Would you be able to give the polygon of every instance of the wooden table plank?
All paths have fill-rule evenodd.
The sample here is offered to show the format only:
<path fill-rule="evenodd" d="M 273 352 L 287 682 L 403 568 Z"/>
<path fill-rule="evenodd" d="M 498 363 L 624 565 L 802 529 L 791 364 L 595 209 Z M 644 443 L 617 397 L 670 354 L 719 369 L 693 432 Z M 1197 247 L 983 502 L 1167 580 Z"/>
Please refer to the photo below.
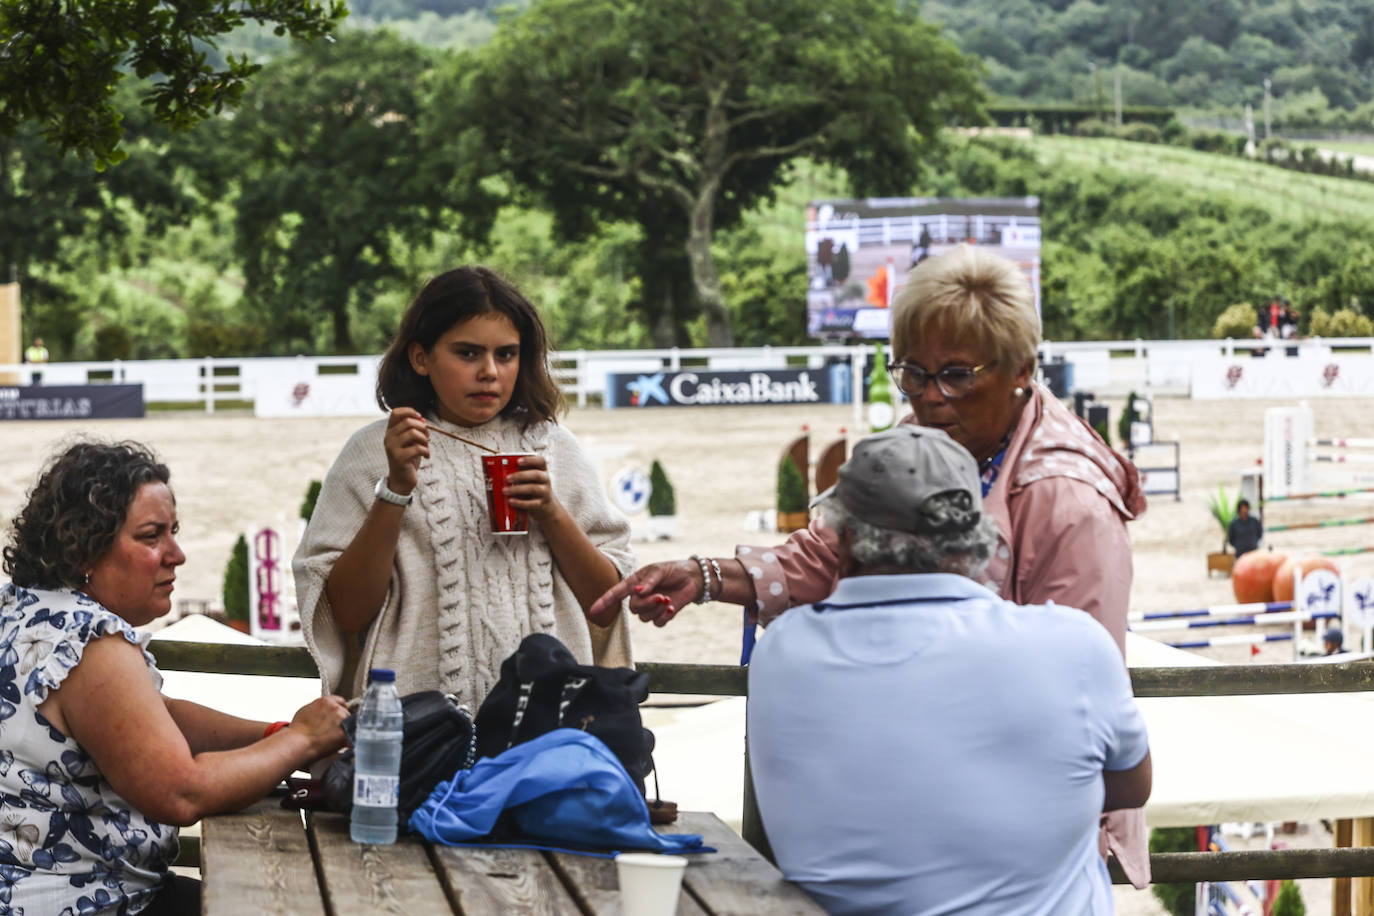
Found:
<path fill-rule="evenodd" d="M 529 914 L 535 916 L 550 914 L 581 914 L 580 910 L 543 854 L 535 850 L 434 846 L 432 850 L 440 880 L 454 905 L 453 912 L 471 916 L 488 916 L 492 914 Z"/>
<path fill-rule="evenodd" d="M 684 886 L 712 916 L 757 916 L 761 914 L 786 914 L 798 916 L 823 916 L 824 911 L 800 888 L 784 879 L 782 874 L 715 815 L 701 812 L 684 812 L 672 832 L 701 833 L 707 845 L 716 847 L 719 852 L 694 857 L 684 877 Z"/>
<path fill-rule="evenodd" d="M 298 813 L 280 809 L 276 799 L 268 799 L 240 813 L 206 818 L 202 823 L 202 857 L 204 913 L 225 916 L 324 916 L 325 910 L 319 892 L 310 848 Z"/>
<path fill-rule="evenodd" d="M 425 846 L 418 838 L 402 835 L 394 845 L 355 844 L 349 836 L 348 817 L 339 814 L 316 812 L 306 818 L 320 873 L 320 884 L 333 916 L 345 916 L 383 913 L 407 916 L 451 913 L 451 907 Z"/>
<path fill-rule="evenodd" d="M 554 866 L 583 908 L 594 916 L 618 916 L 622 913 L 616 867 L 613 860 L 565 853 L 548 853 Z M 683 892 L 679 898 L 676 916 L 710 916 L 689 893 Z M 689 874 L 694 862 L 715 854 L 704 854 L 699 856 L 689 856 Z M 675 824 L 663 832 L 683 832 Z"/>

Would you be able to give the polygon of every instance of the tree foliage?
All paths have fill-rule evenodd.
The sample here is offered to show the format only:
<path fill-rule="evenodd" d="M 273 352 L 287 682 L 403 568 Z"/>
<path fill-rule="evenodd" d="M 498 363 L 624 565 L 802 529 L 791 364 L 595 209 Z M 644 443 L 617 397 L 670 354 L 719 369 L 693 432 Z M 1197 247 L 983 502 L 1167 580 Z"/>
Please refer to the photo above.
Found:
<path fill-rule="evenodd" d="M 424 244 L 443 223 L 444 212 L 434 188 L 444 182 L 451 163 L 432 146 L 424 125 L 432 62 L 430 52 L 385 32 L 348 32 L 333 44 L 313 43 L 291 57 L 272 62 L 258 76 L 234 119 L 216 123 L 217 134 L 238 178 L 236 242 L 244 273 L 246 306 L 271 337 L 270 347 L 278 352 L 355 352 L 352 323 L 379 289 L 403 276 L 397 259 L 400 248 Z"/>
<path fill-rule="evenodd" d="M 1370 230 L 1368 218 L 1334 216 L 1317 207 L 1279 219 L 1266 205 L 1283 205 L 1282 179 L 1256 197 L 1191 190 L 1180 182 L 1084 162 L 1070 166 L 1052 156 L 1041 162 L 1029 145 L 1004 141 L 979 140 L 952 145 L 947 157 L 934 163 L 930 178 L 917 192 L 934 196 L 1039 196 L 1042 216 L 1042 315 L 1045 336 L 1058 339 L 1208 338 L 1220 314 L 1237 301 L 1267 302 L 1281 293 L 1307 316 L 1316 307 L 1333 310 L 1374 302 L 1374 257 L 1365 241 Z"/>
<path fill-rule="evenodd" d="M 143 100 L 159 121 L 183 130 L 237 102 L 259 65 L 243 57 L 230 58 L 221 69 L 209 65 L 203 46 L 246 22 L 271 23 L 277 33 L 310 40 L 329 34 L 348 11 L 343 0 L 179 0 L 175 4 L 153 0 L 0 0 L 0 32 L 5 38 L 0 69 L 0 134 L 11 135 L 25 122 L 37 123 L 53 147 L 72 150 L 100 167 L 124 159 L 122 112 L 115 102 L 116 87 L 127 71 L 144 82 Z"/>
<path fill-rule="evenodd" d="M 138 107 L 132 88 L 120 87 L 114 102 L 123 112 L 123 142 L 127 157 L 120 168 L 98 173 L 72 153 L 44 141 L 38 124 L 20 122 L 8 134 L 0 133 L 0 266 L 4 280 L 16 279 L 24 285 L 23 317 L 30 336 L 44 336 L 57 358 L 69 358 L 89 318 L 87 297 L 96 278 L 148 256 L 138 246 L 189 219 L 203 203 L 189 185 L 185 157 L 171 147 L 169 130 Z"/>
<path fill-rule="evenodd" d="M 1250 338 L 1257 327 L 1257 313 L 1255 307 L 1247 302 L 1241 302 L 1230 306 L 1218 316 L 1213 325 L 1211 336 L 1216 339 L 1237 338 Z"/>
<path fill-rule="evenodd" d="M 500 175 L 509 191 L 550 209 L 562 236 L 576 238 L 609 219 L 634 221 L 657 248 L 641 252 L 640 267 L 682 265 L 663 274 L 678 305 L 688 292 L 705 312 L 708 345 L 729 345 L 735 339 L 712 246 L 717 229 L 733 224 L 748 207 L 771 196 L 797 155 L 843 164 L 862 193 L 900 193 L 908 189 L 943 124 L 978 117 L 974 66 L 931 26 L 900 10 L 893 0 L 861 0 L 836 6 L 812 0 L 635 0 L 543 0 L 503 24 L 490 44 L 458 59 L 445 115 L 463 168 L 457 184 L 463 210 L 478 226 L 503 198 L 481 179 Z M 652 274 L 640 273 L 646 289 Z"/>
<path fill-rule="evenodd" d="M 1227 109 L 1238 128 L 1241 108 L 1249 102 L 1261 127 L 1265 78 L 1270 80 L 1273 124 L 1312 127 L 1331 123 L 1368 131 L 1374 124 L 1374 5 L 1365 0 L 1167 0 L 1143 5 L 1120 0 L 1076 0 L 1070 3 L 1027 0 L 932 0 L 921 5 L 925 16 L 945 24 L 961 48 L 986 60 L 986 85 L 996 96 L 1050 103 L 1073 101 L 1109 107 L 1113 74 L 1120 74 L 1124 104 L 1181 105 L 1207 109 Z"/>
<path fill-rule="evenodd" d="M 1337 309 L 1334 313 L 1328 314 L 1326 310 L 1319 307 L 1313 310 L 1310 320 L 1309 333 L 1315 336 L 1326 337 L 1365 337 L 1374 336 L 1374 320 L 1352 308 Z"/>

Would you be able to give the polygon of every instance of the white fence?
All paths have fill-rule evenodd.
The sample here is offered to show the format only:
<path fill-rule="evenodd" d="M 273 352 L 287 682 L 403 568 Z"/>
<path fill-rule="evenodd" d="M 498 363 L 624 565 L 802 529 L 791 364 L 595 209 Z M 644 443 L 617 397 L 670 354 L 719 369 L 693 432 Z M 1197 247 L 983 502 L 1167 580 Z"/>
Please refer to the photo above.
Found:
<path fill-rule="evenodd" d="M 1374 394 L 1374 338 L 1312 339 L 1300 341 L 1216 340 L 1043 342 L 1040 360 L 1054 372 L 1057 361 L 1068 363 L 1067 386 L 1105 396 L 1120 396 L 1129 391 L 1202 397 L 1295 397 Z M 379 356 L 220 358 L 0 365 L 0 384 L 30 384 L 36 371 L 45 385 L 80 385 L 103 382 L 143 383 L 147 402 L 201 404 L 208 413 L 224 402 L 251 403 L 260 415 L 299 415 L 303 404 L 315 413 L 366 414 L 376 410 L 372 395 Z M 838 362 L 850 365 L 853 378 L 861 374 L 872 345 L 835 345 L 822 346 L 709 349 L 558 351 L 551 355 L 555 379 L 572 401 L 581 407 L 604 397 L 607 373 L 673 371 L 691 368 L 713 370 L 819 368 Z M 862 386 L 851 386 L 856 413 L 856 428 L 860 429 Z"/>

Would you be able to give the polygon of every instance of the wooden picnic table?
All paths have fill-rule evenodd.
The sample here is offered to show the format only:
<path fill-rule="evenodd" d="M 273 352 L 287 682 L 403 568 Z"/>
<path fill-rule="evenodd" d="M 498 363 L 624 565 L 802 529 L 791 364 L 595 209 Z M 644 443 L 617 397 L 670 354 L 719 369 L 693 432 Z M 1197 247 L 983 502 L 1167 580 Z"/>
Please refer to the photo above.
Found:
<path fill-rule="evenodd" d="M 616 872 L 612 859 L 521 849 L 493 849 L 431 845 L 414 836 L 403 836 L 392 846 L 362 846 L 349 840 L 347 817 L 335 814 L 286 811 L 272 797 L 242 812 L 205 818 L 202 823 L 201 856 L 204 916 L 291 914 L 297 916 L 393 913 L 414 916 L 434 914 L 620 914 Z M 678 916 L 756 916 L 760 914 L 823 914 L 813 901 L 712 813 L 682 812 L 677 823 L 658 828 L 665 832 L 699 833 L 718 852 L 690 855 Z"/>

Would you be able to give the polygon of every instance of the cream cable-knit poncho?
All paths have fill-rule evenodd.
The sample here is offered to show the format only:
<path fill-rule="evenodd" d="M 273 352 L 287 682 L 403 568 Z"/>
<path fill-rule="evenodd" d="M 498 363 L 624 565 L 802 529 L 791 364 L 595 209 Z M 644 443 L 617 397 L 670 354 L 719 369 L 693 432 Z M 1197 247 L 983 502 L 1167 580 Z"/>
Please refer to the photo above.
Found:
<path fill-rule="evenodd" d="M 384 607 L 364 633 L 351 639 L 335 625 L 323 585 L 336 560 L 357 533 L 372 504 L 375 482 L 389 471 L 382 439 L 387 422 L 384 417 L 353 434 L 326 476 L 315 509 L 292 563 L 305 641 L 320 670 L 325 691 L 361 696 L 370 667 L 394 667 L 400 694 L 437 687 L 475 710 L 498 679 L 500 664 L 533 632 L 554 634 L 582 663 L 629 665 L 630 653 L 627 614 L 607 629 L 590 626 L 568 584 L 555 565 L 547 542 L 533 521 L 529 536 L 492 536 L 479 449 L 441 435 L 430 435 L 430 458 L 421 465 L 412 504 L 406 508 Z M 610 506 L 597 475 L 572 433 L 555 423 L 539 422 L 522 431 L 518 424 L 501 416 L 479 427 L 456 427 L 430 415 L 426 421 L 503 452 L 530 451 L 546 457 L 556 497 L 623 577 L 635 569 L 627 519 Z"/>

